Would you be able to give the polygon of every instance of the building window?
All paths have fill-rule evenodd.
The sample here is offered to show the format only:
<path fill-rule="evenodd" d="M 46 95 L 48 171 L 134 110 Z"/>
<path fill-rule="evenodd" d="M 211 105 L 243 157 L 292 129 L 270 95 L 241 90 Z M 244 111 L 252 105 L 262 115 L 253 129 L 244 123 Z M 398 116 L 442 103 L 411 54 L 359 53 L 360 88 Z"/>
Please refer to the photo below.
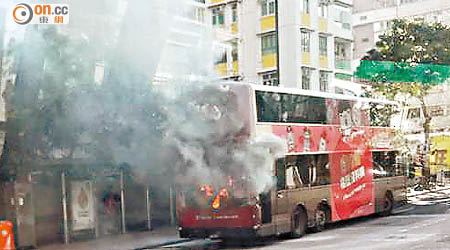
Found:
<path fill-rule="evenodd" d="M 327 56 L 327 37 L 323 36 L 319 36 L 319 52 L 320 56 Z"/>
<path fill-rule="evenodd" d="M 418 0 L 400 0 L 400 5 L 410 3 L 416 2 Z"/>
<path fill-rule="evenodd" d="M 304 67 L 302 67 L 302 89 L 310 90 L 311 74 L 311 69 Z"/>
<path fill-rule="evenodd" d="M 232 55 L 232 59 L 233 61 L 237 61 L 238 59 L 238 46 L 236 42 L 233 42 L 232 45 L 232 49 L 231 53 Z"/>
<path fill-rule="evenodd" d="M 431 117 L 444 116 L 444 106 L 436 105 L 438 106 L 430 106 L 429 109 L 428 113 L 429 112 Z"/>
<path fill-rule="evenodd" d="M 310 1 L 308 0 L 303 0 L 303 12 L 307 14 L 311 13 L 310 12 L 310 8 L 309 10 L 310 5 Z"/>
<path fill-rule="evenodd" d="M 266 73 L 262 74 L 262 83 L 263 85 L 274 86 L 278 86 L 279 84 L 278 80 L 278 76 L 277 72 L 269 72 L 271 73 Z"/>
<path fill-rule="evenodd" d="M 421 115 L 420 108 L 410 108 L 409 110 L 408 108 L 407 119 L 411 119 L 420 118 Z"/>
<path fill-rule="evenodd" d="M 305 30 L 301 30 L 301 42 L 302 52 L 310 52 L 310 32 L 309 32 Z"/>
<path fill-rule="evenodd" d="M 375 22 L 373 25 L 374 31 L 377 32 L 384 32 L 389 29 L 392 25 L 392 22 L 390 21 L 382 21 L 378 22 Z"/>
<path fill-rule="evenodd" d="M 223 8 L 219 7 L 217 8 L 213 8 L 212 11 L 212 22 L 213 26 L 223 26 L 224 24 L 224 12 Z"/>
<path fill-rule="evenodd" d="M 262 54 L 264 55 L 274 53 L 276 52 L 276 37 L 275 33 L 271 33 L 273 34 L 266 35 L 261 37 L 261 42 Z"/>
<path fill-rule="evenodd" d="M 335 8 L 334 15 L 334 21 L 335 21 L 337 25 L 344 29 L 350 29 L 351 27 L 351 12 L 350 8 L 342 6 L 336 5 L 333 7 Z"/>
<path fill-rule="evenodd" d="M 232 11 L 232 22 L 237 22 L 238 16 L 237 8 L 237 4 L 233 4 L 231 7 Z"/>
<path fill-rule="evenodd" d="M 319 4 L 318 9 L 319 7 L 319 16 L 325 18 L 329 17 L 328 16 L 328 6 L 325 4 Z"/>
<path fill-rule="evenodd" d="M 201 23 L 205 23 L 205 9 L 201 8 L 196 8 L 195 13 L 195 20 Z"/>
<path fill-rule="evenodd" d="M 261 12 L 262 10 L 261 16 L 267 16 L 274 15 L 275 13 L 275 0 L 263 0 L 261 3 Z"/>
<path fill-rule="evenodd" d="M 222 47 L 220 47 L 219 50 L 218 56 L 216 61 L 215 64 L 218 64 L 227 63 L 227 52 L 226 48 Z"/>
<path fill-rule="evenodd" d="M 322 71 L 319 74 L 319 81 L 320 87 L 320 91 L 327 92 L 328 90 L 329 74 L 329 73 Z"/>
<path fill-rule="evenodd" d="M 349 42 L 347 42 L 335 41 L 335 67 L 339 69 L 349 70 L 351 69 L 350 60 L 351 62 L 350 54 L 351 46 Z"/>

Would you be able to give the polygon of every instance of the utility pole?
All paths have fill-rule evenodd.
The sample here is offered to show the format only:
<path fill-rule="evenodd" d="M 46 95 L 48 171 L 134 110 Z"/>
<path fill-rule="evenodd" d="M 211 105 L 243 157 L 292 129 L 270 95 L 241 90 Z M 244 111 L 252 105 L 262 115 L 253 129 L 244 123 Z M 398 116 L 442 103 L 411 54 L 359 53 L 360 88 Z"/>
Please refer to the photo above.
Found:
<path fill-rule="evenodd" d="M 126 233 L 126 229 L 125 210 L 125 206 L 124 187 L 124 176 L 123 169 L 121 169 L 120 174 L 120 188 L 121 214 L 121 230 L 122 234 L 124 234 Z"/>
<path fill-rule="evenodd" d="M 65 173 L 66 172 L 62 171 L 61 176 L 61 186 L 63 211 L 63 221 L 64 243 L 67 244 L 69 243 L 69 237 L 68 220 L 67 201 L 66 181 Z"/>
<path fill-rule="evenodd" d="M 275 26 L 276 44 L 276 51 L 277 57 L 276 55 L 277 71 L 277 75 L 278 87 L 280 84 L 280 69 L 279 50 L 279 15 L 278 0 L 275 0 Z"/>

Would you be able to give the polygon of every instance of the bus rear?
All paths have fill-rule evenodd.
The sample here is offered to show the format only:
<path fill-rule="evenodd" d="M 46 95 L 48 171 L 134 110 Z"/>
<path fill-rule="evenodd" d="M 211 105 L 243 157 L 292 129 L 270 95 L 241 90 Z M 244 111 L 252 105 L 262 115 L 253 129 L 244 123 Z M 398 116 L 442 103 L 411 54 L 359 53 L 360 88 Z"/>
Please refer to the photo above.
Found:
<path fill-rule="evenodd" d="M 245 178 L 237 178 L 229 177 L 228 183 L 217 184 L 217 181 L 207 184 L 194 185 L 184 191 L 177 192 L 177 217 L 179 228 L 180 237 L 185 238 L 200 238 L 215 237 L 226 238 L 230 237 L 235 238 L 246 238 L 256 236 L 256 230 L 260 222 L 260 215 L 255 196 L 248 190 Z"/>
<path fill-rule="evenodd" d="M 233 161 L 229 161 L 219 165 L 212 164 L 208 167 L 219 170 L 205 180 L 200 177 L 195 180 L 183 180 L 177 187 L 177 219 L 180 237 L 184 238 L 229 237 L 236 238 L 243 237 L 247 238 L 256 235 L 256 231 L 261 220 L 256 197 L 251 179 L 245 176 L 247 174 L 238 166 L 230 166 Z M 254 121 L 251 98 L 252 94 L 250 85 L 245 84 L 232 83 L 221 85 L 220 91 L 222 91 L 221 102 L 212 99 L 208 99 L 202 103 L 197 103 L 202 110 L 225 110 L 229 118 L 223 119 L 239 120 L 241 124 L 239 129 L 235 130 L 234 134 L 223 138 L 219 137 L 212 139 L 218 144 L 226 144 L 228 140 L 232 140 L 232 145 L 247 144 L 254 126 Z M 219 131 L 223 125 L 227 127 L 228 121 L 221 122 L 217 115 L 214 121 Z M 205 162 L 216 162 L 221 160 L 213 159 L 204 159 Z M 205 91 L 215 91 L 214 88 L 210 89 L 205 88 Z M 212 117 L 207 113 L 205 117 Z M 204 96 L 209 96 L 206 92 Z"/>

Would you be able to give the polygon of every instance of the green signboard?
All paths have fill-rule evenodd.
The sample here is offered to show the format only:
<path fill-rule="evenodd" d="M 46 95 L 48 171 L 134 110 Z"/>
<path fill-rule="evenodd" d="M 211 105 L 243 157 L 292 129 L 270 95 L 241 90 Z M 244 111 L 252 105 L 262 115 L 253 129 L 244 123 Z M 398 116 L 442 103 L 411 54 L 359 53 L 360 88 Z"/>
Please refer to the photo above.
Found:
<path fill-rule="evenodd" d="M 360 65 L 355 73 L 355 77 L 364 80 L 380 82 L 380 81 L 391 82 L 419 82 L 433 85 L 445 82 L 450 76 L 450 65 L 446 65 L 433 63 L 416 63 L 398 62 L 388 61 L 366 60 L 362 60 Z"/>

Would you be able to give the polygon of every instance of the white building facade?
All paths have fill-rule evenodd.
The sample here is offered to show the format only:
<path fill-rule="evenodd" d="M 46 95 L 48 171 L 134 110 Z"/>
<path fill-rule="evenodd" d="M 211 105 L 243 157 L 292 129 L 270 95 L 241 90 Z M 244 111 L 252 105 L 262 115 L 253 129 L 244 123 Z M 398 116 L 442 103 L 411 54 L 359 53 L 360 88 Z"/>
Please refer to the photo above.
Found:
<path fill-rule="evenodd" d="M 276 13 L 277 0 L 206 0 L 208 12 L 207 17 L 213 28 L 218 45 L 223 47 L 223 55 L 216 60 L 215 69 L 222 78 L 242 80 L 252 83 L 333 92 L 345 92 L 342 88 L 334 86 L 333 79 L 340 79 L 351 80 L 352 76 L 351 62 L 352 58 L 353 40 L 351 17 L 352 9 L 352 0 L 278 0 L 278 19 Z"/>

